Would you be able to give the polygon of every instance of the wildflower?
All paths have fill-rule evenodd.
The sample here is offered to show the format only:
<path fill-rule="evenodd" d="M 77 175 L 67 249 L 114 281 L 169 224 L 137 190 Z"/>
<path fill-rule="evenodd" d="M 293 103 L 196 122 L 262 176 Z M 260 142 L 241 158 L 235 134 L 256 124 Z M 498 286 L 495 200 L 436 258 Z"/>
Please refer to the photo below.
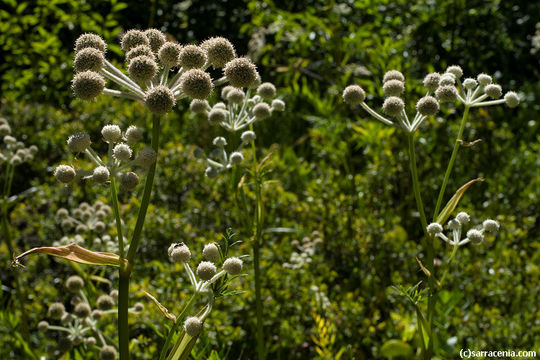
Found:
<path fill-rule="evenodd" d="M 67 165 L 59 165 L 55 170 L 54 175 L 59 182 L 66 183 L 66 184 L 70 182 L 75 178 L 76 174 L 75 170 L 71 166 Z"/>
<path fill-rule="evenodd" d="M 210 107 L 208 101 L 206 100 L 193 99 L 190 104 L 190 110 L 195 113 L 202 113 L 206 112 L 209 108 Z"/>
<path fill-rule="evenodd" d="M 405 79 L 402 73 L 396 70 L 391 70 L 387 72 L 386 72 L 383 78 L 383 83 L 385 83 L 391 80 L 398 80 L 404 83 Z"/>
<path fill-rule="evenodd" d="M 225 121 L 227 117 L 227 111 L 223 109 L 214 107 L 210 112 L 208 115 L 208 119 L 211 124 L 213 124 L 220 123 Z"/>
<path fill-rule="evenodd" d="M 160 85 L 148 90 L 145 97 L 145 104 L 150 111 L 156 114 L 161 115 L 168 113 L 172 108 L 175 104 L 175 100 L 174 95 L 170 89 L 166 86 Z"/>
<path fill-rule="evenodd" d="M 231 164 L 237 164 L 241 163 L 244 159 L 244 157 L 242 153 L 240 152 L 232 152 L 230 156 L 230 160 Z"/>
<path fill-rule="evenodd" d="M 106 44 L 100 36 L 96 34 L 87 33 L 82 35 L 76 40 L 75 47 L 75 51 L 78 52 L 84 49 L 89 48 L 93 48 L 98 50 L 102 52 L 106 52 Z"/>
<path fill-rule="evenodd" d="M 232 44 L 226 39 L 222 37 L 213 37 L 203 42 L 201 46 L 206 52 L 209 64 L 210 63 L 216 68 L 220 68 L 226 65 L 229 61 L 233 60 L 236 56 L 235 50 Z"/>
<path fill-rule="evenodd" d="M 384 83 L 383 87 L 383 91 L 386 97 L 387 96 L 398 96 L 402 94 L 404 92 L 405 88 L 404 84 L 402 81 L 393 79 L 395 80 L 390 80 Z"/>
<path fill-rule="evenodd" d="M 106 345 L 102 347 L 99 352 L 99 359 L 102 360 L 115 360 L 117 355 L 117 351 L 116 350 L 113 346 Z"/>
<path fill-rule="evenodd" d="M 396 117 L 400 115 L 404 109 L 405 105 L 402 99 L 398 97 L 393 96 L 386 98 L 386 99 L 383 104 L 383 110 L 387 115 L 391 116 Z"/>
<path fill-rule="evenodd" d="M 483 235 L 481 231 L 474 229 L 472 229 L 467 232 L 467 237 L 472 243 L 477 245 L 481 243 L 483 240 Z"/>
<path fill-rule="evenodd" d="M 461 67 L 457 65 L 452 65 L 447 68 L 446 72 L 451 74 L 455 76 L 456 79 L 458 79 L 462 77 L 463 73 L 463 71 Z"/>
<path fill-rule="evenodd" d="M 122 36 L 121 43 L 121 47 L 124 52 L 127 52 L 132 49 L 140 45 L 144 45 L 151 46 L 148 38 L 142 31 L 136 30 L 129 30 Z"/>
<path fill-rule="evenodd" d="M 178 44 L 173 42 L 166 42 L 159 50 L 158 55 L 162 65 L 169 67 L 174 67 L 178 66 L 180 53 L 182 51 L 182 47 Z"/>
<path fill-rule="evenodd" d="M 455 87 L 451 85 L 446 85 L 439 87 L 436 91 L 436 95 L 440 102 L 454 102 L 457 98 L 458 93 Z"/>
<path fill-rule="evenodd" d="M 158 67 L 156 63 L 151 57 L 145 55 L 141 55 L 134 58 L 129 62 L 128 71 L 131 77 L 136 81 L 141 83 L 145 83 L 151 80 L 156 74 L 158 70 Z"/>
<path fill-rule="evenodd" d="M 85 339 L 85 342 L 88 346 L 92 347 L 90 346 L 95 346 L 97 342 L 95 338 L 93 337 L 89 337 Z"/>
<path fill-rule="evenodd" d="M 269 105 L 265 103 L 258 103 L 258 104 L 254 106 L 252 110 L 254 115 L 257 120 L 262 120 L 268 118 L 271 114 L 271 110 Z"/>
<path fill-rule="evenodd" d="M 92 319 L 97 320 L 98 320 L 102 317 L 103 313 L 102 311 L 98 309 L 94 309 L 91 314 Z"/>
<path fill-rule="evenodd" d="M 197 275 L 204 281 L 210 280 L 216 273 L 216 266 L 212 263 L 207 261 L 203 261 L 198 265 L 197 270 Z"/>
<path fill-rule="evenodd" d="M 49 327 L 49 323 L 46 321 L 40 321 L 38 324 L 38 330 L 43 332 L 47 331 Z"/>
<path fill-rule="evenodd" d="M 426 116 L 432 116 L 436 114 L 438 112 L 439 108 L 439 104 L 437 100 L 433 97 L 431 96 L 427 96 L 420 98 L 416 105 L 416 108 L 419 113 Z"/>
<path fill-rule="evenodd" d="M 189 249 L 186 245 L 182 244 L 183 245 L 174 245 L 174 248 L 170 251 L 169 255 L 171 259 L 172 262 L 177 263 L 185 263 L 189 262 L 191 255 L 191 253 Z"/>
<path fill-rule="evenodd" d="M 493 84 L 489 84 L 484 87 L 485 94 L 494 99 L 500 98 L 502 95 L 502 90 L 500 85 Z"/>
<path fill-rule="evenodd" d="M 461 212 L 456 215 L 456 220 L 460 222 L 463 226 L 466 226 L 470 221 L 470 217 L 467 213 L 463 212 Z"/>
<path fill-rule="evenodd" d="M 98 72 L 103 68 L 104 62 L 104 57 L 103 52 L 97 49 L 89 47 L 82 50 L 76 53 L 74 60 L 74 69 L 76 73 L 83 72 L 88 70 Z"/>
<path fill-rule="evenodd" d="M 494 220 L 488 219 L 483 222 L 483 228 L 486 232 L 490 232 L 494 233 L 498 231 L 499 229 L 499 224 L 498 222 Z"/>
<path fill-rule="evenodd" d="M 115 305 L 115 301 L 114 300 L 110 295 L 102 295 L 98 297 L 97 302 L 97 306 L 99 310 L 109 310 Z"/>
<path fill-rule="evenodd" d="M 211 92 L 213 88 L 213 84 L 209 74 L 199 69 L 191 69 L 184 73 L 181 77 L 180 87 L 182 92 L 186 95 L 194 99 L 198 99 L 202 100 L 208 97 Z"/>
<path fill-rule="evenodd" d="M 196 317 L 189 317 L 185 320 L 184 327 L 184 328 L 186 332 L 189 336 L 194 337 L 199 335 L 202 329 L 202 322 Z"/>
<path fill-rule="evenodd" d="M 107 167 L 103 166 L 97 166 L 93 171 L 92 178 L 96 183 L 101 184 L 106 183 L 109 179 L 110 173 Z"/>
<path fill-rule="evenodd" d="M 217 170 L 214 167 L 210 166 L 206 168 L 205 172 L 205 176 L 209 177 L 210 178 L 214 177 L 218 174 Z"/>
<path fill-rule="evenodd" d="M 471 78 L 466 78 L 463 82 L 463 86 L 467 89 L 471 90 L 477 87 L 478 83 L 475 79 Z"/>
<path fill-rule="evenodd" d="M 257 89 L 257 94 L 261 96 L 262 98 L 269 99 L 274 98 L 276 94 L 276 89 L 275 87 L 272 83 L 266 82 L 260 85 Z"/>
<path fill-rule="evenodd" d="M 145 56 L 150 58 L 155 61 L 155 56 L 150 47 L 146 45 L 140 45 L 127 52 L 126 55 L 126 60 L 129 62 L 135 58 L 141 56 Z"/>
<path fill-rule="evenodd" d="M 438 87 L 439 86 L 440 74 L 436 72 L 426 75 L 426 76 L 423 81 L 424 87 L 426 87 L 429 91 L 434 92 Z"/>
<path fill-rule="evenodd" d="M 69 150 L 75 153 L 84 152 L 91 144 L 90 136 L 85 132 L 78 132 L 68 138 L 67 143 Z"/>
<path fill-rule="evenodd" d="M 121 140 L 122 135 L 120 127 L 116 125 L 105 125 L 102 129 L 101 133 L 105 142 L 110 143 L 115 143 Z"/>
<path fill-rule="evenodd" d="M 225 65 L 224 72 L 225 76 L 229 82 L 231 86 L 240 88 L 244 87 L 248 87 L 257 81 L 257 72 L 256 67 L 249 59 L 245 58 L 237 58 L 230 61 Z"/>
<path fill-rule="evenodd" d="M 434 236 L 443 232 L 443 228 L 440 224 L 435 222 L 436 223 L 432 223 L 427 226 L 427 231 L 430 236 Z"/>
<path fill-rule="evenodd" d="M 136 173 L 132 172 L 125 172 L 127 173 L 123 173 L 120 177 L 120 185 L 123 190 L 130 191 L 134 190 L 138 185 L 139 183 L 139 177 Z"/>
<path fill-rule="evenodd" d="M 227 142 L 225 138 L 223 137 L 217 137 L 213 139 L 213 144 L 218 147 L 225 147 L 227 144 Z"/>
<path fill-rule="evenodd" d="M 284 111 L 285 109 L 285 104 L 282 100 L 278 99 L 274 99 L 271 104 L 271 106 L 272 110 L 279 111 Z"/>
<path fill-rule="evenodd" d="M 166 42 L 166 38 L 164 34 L 160 30 L 154 29 L 148 29 L 144 31 L 144 34 L 147 38 L 149 42 L 150 47 L 152 51 L 157 53 L 161 46 Z"/>
<path fill-rule="evenodd" d="M 220 253 L 218 248 L 216 245 L 212 243 L 213 244 L 208 244 L 204 246 L 203 252 L 203 256 L 206 260 L 214 262 L 218 261 L 220 258 Z"/>
<path fill-rule="evenodd" d="M 477 78 L 478 82 L 483 86 L 484 86 L 488 85 L 492 83 L 492 77 L 486 74 L 482 73 L 477 76 Z"/>
<path fill-rule="evenodd" d="M 132 145 L 138 142 L 142 139 L 142 130 L 132 125 L 130 126 L 129 126 L 125 133 L 124 137 L 128 145 Z"/>
<path fill-rule="evenodd" d="M 505 102 L 508 107 L 513 108 L 519 105 L 520 101 L 519 97 L 516 92 L 510 91 L 506 93 L 504 97 Z"/>
<path fill-rule="evenodd" d="M 145 168 L 149 168 L 156 160 L 157 159 L 157 155 L 155 151 L 151 148 L 145 148 L 140 151 L 139 151 L 137 155 L 136 160 L 139 164 Z"/>
<path fill-rule="evenodd" d="M 81 302 L 77 304 L 74 309 L 73 312 L 77 317 L 81 318 L 85 318 L 89 316 L 91 312 L 91 308 L 90 307 L 87 303 L 83 302 Z"/>
<path fill-rule="evenodd" d="M 455 85 L 456 79 L 454 75 L 450 73 L 445 73 L 440 77 L 439 84 L 440 87 L 445 86 L 451 86 Z"/>
<path fill-rule="evenodd" d="M 65 308 L 63 304 L 58 302 L 57 302 L 50 305 L 48 311 L 48 315 L 51 319 L 58 320 L 59 320 L 64 316 L 65 312 Z"/>
<path fill-rule="evenodd" d="M 103 233 L 101 232 L 105 231 L 106 226 L 105 225 L 102 221 L 96 221 L 93 226 L 93 230 L 98 233 Z"/>
<path fill-rule="evenodd" d="M 69 214 L 67 209 L 63 208 L 60 208 L 56 213 L 56 217 L 59 219 L 63 219 L 67 218 Z"/>
<path fill-rule="evenodd" d="M 130 147 L 126 144 L 121 143 L 121 144 L 116 145 L 113 149 L 113 154 L 114 158 L 120 161 L 127 161 L 131 158 L 132 154 L 132 151 Z"/>
<path fill-rule="evenodd" d="M 256 134 L 252 131 L 246 131 L 241 134 L 241 139 L 243 143 L 249 143 L 255 140 L 256 138 Z"/>
<path fill-rule="evenodd" d="M 67 279 L 66 283 L 66 287 L 69 291 L 73 293 L 77 293 L 83 288 L 84 284 L 84 280 L 79 276 L 74 275 L 76 276 L 71 276 Z"/>
<path fill-rule="evenodd" d="M 365 92 L 360 86 L 356 85 L 349 85 L 351 86 L 347 86 L 343 92 L 343 98 L 344 102 L 350 105 L 355 105 L 360 104 L 364 101 L 366 96 Z"/>
<path fill-rule="evenodd" d="M 142 312 L 144 309 L 144 305 L 142 303 L 138 302 L 134 304 L 134 310 L 137 312 Z"/>
<path fill-rule="evenodd" d="M 231 257 L 226 260 L 223 264 L 223 268 L 228 274 L 232 276 L 240 274 L 240 273 L 242 269 L 243 263 L 241 259 L 235 257 Z"/>
<path fill-rule="evenodd" d="M 105 81 L 101 75 L 95 72 L 91 71 L 84 71 L 76 74 L 72 82 L 72 89 L 76 97 L 80 99 L 88 101 L 92 100 L 102 93 L 104 89 L 105 85 Z"/>
<path fill-rule="evenodd" d="M 239 104 L 243 102 L 245 98 L 245 94 L 244 93 L 241 89 L 237 88 L 233 88 L 228 92 L 227 93 L 227 99 L 230 103 L 235 104 Z"/>
<path fill-rule="evenodd" d="M 116 302 L 118 299 L 118 290 L 112 290 L 109 294 Z"/>
<path fill-rule="evenodd" d="M 207 56 L 205 52 L 201 47 L 194 45 L 188 45 L 183 47 L 179 55 L 178 61 L 180 66 L 181 66 L 185 69 L 192 69 L 199 68 L 203 67 L 207 60 Z"/>

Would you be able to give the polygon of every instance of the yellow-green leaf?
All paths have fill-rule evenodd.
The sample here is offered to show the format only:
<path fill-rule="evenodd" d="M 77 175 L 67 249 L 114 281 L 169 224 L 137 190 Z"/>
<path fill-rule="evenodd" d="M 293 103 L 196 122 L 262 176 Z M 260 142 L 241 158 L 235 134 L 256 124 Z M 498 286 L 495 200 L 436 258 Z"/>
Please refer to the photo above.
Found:
<path fill-rule="evenodd" d="M 160 311 L 164 316 L 168 318 L 174 322 L 176 322 L 176 317 L 175 315 L 170 313 L 167 308 L 162 305 L 156 298 L 149 293 L 145 291 L 143 291 L 144 294 L 154 302 Z"/>
<path fill-rule="evenodd" d="M 450 216 L 458 204 L 461 198 L 467 189 L 475 182 L 484 181 L 484 178 L 478 178 L 468 182 L 458 189 L 454 195 L 449 201 L 445 207 L 439 215 L 436 221 L 440 224 L 444 224 Z"/>
<path fill-rule="evenodd" d="M 21 259 L 26 256 L 35 253 L 40 253 L 57 257 L 84 264 L 95 265 L 105 265 L 120 266 L 121 261 L 119 256 L 113 253 L 101 252 L 96 252 L 83 248 L 73 242 L 72 244 L 59 247 L 44 247 L 34 248 L 23 253 L 16 257 L 15 262 L 17 265 Z"/>

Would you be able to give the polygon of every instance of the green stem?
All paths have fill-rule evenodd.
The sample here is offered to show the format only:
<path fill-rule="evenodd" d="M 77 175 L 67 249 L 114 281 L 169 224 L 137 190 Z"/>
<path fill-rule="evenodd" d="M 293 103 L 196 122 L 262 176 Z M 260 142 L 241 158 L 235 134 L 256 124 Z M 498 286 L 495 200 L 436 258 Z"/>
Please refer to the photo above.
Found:
<path fill-rule="evenodd" d="M 137 248 L 141 239 L 144 223 L 150 200 L 155 175 L 157 164 L 157 159 L 149 169 L 146 178 L 141 205 L 139 210 L 135 227 L 126 260 L 128 261 L 122 264 L 120 269 L 119 284 L 118 322 L 120 360 L 129 360 L 130 356 L 129 351 L 129 327 L 128 320 L 129 298 L 129 286 L 131 274 L 134 264 L 134 260 Z M 160 116 L 153 116 L 152 141 L 152 148 L 157 154 L 159 149 L 160 123 Z"/>
<path fill-rule="evenodd" d="M 419 186 L 418 171 L 417 171 L 415 150 L 414 141 L 414 134 L 409 132 L 408 137 L 408 147 L 409 153 L 410 169 L 412 178 L 414 195 L 415 197 L 417 208 L 420 214 L 420 219 L 425 235 L 428 236 L 427 231 L 427 223 L 420 191 Z"/>
<path fill-rule="evenodd" d="M 262 235 L 263 215 L 262 192 L 262 188 L 258 170 L 255 142 L 252 142 L 253 170 L 253 174 L 255 178 L 256 210 L 254 216 L 254 226 L 253 253 L 255 280 L 255 296 L 256 308 L 257 330 L 256 336 L 257 342 L 257 351 L 259 360 L 264 360 L 266 356 L 264 342 L 263 315 L 262 306 L 261 283 L 260 254 Z M 250 130 L 253 131 L 253 125 L 250 123 Z"/>
<path fill-rule="evenodd" d="M 118 200 L 118 196 L 116 188 L 116 182 L 114 173 L 111 177 L 110 186 L 111 194 L 111 198 L 113 205 L 113 210 L 115 215 L 115 219 L 117 230 L 118 241 L 120 256 L 121 259 L 124 259 L 124 244 L 122 224 L 119 209 Z"/>
<path fill-rule="evenodd" d="M 470 106 L 466 104 L 457 137 L 454 146 L 448 166 L 446 170 L 443 182 L 437 201 L 433 218 L 435 222 L 435 220 L 439 214 L 440 208 L 442 204 L 446 187 L 459 149 L 465 125 L 467 121 Z"/>
<path fill-rule="evenodd" d="M 179 315 L 176 320 L 168 335 L 165 343 L 162 348 L 160 355 L 159 360 L 164 360 L 168 349 L 173 337 L 176 332 L 182 321 L 187 312 L 189 311 L 195 300 L 198 295 L 197 290 L 188 301 Z M 177 343 L 171 352 L 172 355 L 175 351 L 179 344 Z"/>

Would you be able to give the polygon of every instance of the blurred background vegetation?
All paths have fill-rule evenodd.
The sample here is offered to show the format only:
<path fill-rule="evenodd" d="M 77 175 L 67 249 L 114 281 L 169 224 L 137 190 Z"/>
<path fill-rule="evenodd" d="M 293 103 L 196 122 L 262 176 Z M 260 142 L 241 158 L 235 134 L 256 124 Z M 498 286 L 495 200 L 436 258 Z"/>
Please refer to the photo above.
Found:
<path fill-rule="evenodd" d="M 422 277 L 416 261 L 421 233 L 411 191 L 404 135 L 371 121 L 365 112 L 343 105 L 340 94 L 347 84 L 360 83 L 368 94 L 368 102 L 378 108 L 382 94 L 382 76 L 387 70 L 398 69 L 406 75 L 408 107 L 412 113 L 416 99 L 424 94 L 421 81 L 426 73 L 457 64 L 472 78 L 482 71 L 493 75 L 503 89 L 519 91 L 523 101 L 517 109 L 499 107 L 473 111 L 465 136 L 467 141 L 484 140 L 460 151 L 449 193 L 474 177 L 487 178 L 464 197 L 459 210 L 468 211 L 476 222 L 490 217 L 501 222 L 501 233 L 478 246 L 462 248 L 454 265 L 438 308 L 441 358 L 456 358 L 460 348 L 540 350 L 540 312 L 539 308 L 540 264 L 538 209 L 540 152 L 539 139 L 540 57 L 532 46 L 540 15 L 540 3 L 534 1 L 396 0 L 335 1 L 169 0 L 137 1 L 3 0 L 0 6 L 1 86 L 0 115 L 10 121 L 15 136 L 40 148 L 36 161 L 16 171 L 13 195 L 35 186 L 37 192 L 12 208 L 11 221 L 18 249 L 50 245 L 64 234 L 54 217 L 56 209 L 104 198 L 104 190 L 85 183 L 66 189 L 55 182 L 52 171 L 66 156 L 65 139 L 75 131 L 86 130 L 96 140 L 103 124 L 146 125 L 149 119 L 143 106 L 104 96 L 89 104 L 74 99 L 70 90 L 74 41 L 83 32 L 97 32 L 109 43 L 108 59 L 120 64 L 123 60 L 118 43 L 121 32 L 133 28 L 157 27 L 179 43 L 196 43 L 215 35 L 229 37 L 241 55 L 248 54 L 258 65 L 263 80 L 275 83 L 288 111 L 257 126 L 257 140 L 263 154 L 271 152 L 271 180 L 264 192 L 268 210 L 263 257 L 266 334 L 272 359 L 340 358 L 345 359 L 385 359 L 381 346 L 390 340 L 398 340 L 415 348 L 414 311 L 391 286 L 414 286 Z M 234 205 L 234 196 L 228 177 L 204 178 L 204 166 L 191 155 L 195 146 L 206 147 L 220 132 L 190 115 L 184 102 L 167 119 L 156 190 L 133 287 L 153 293 L 168 306 L 185 301 L 187 281 L 182 272 L 167 260 L 166 249 L 171 242 L 185 241 L 193 250 L 219 238 L 229 226 L 244 241 L 249 241 Z M 0 349 L 3 358 L 26 359 L 25 346 L 30 346 L 38 354 L 53 354 L 56 340 L 34 330 L 51 302 L 63 299 L 63 280 L 75 271 L 69 264 L 44 257 L 31 258 L 24 269 L 10 269 L 10 254 L 1 248 Z M 253 359 L 255 352 L 252 270 L 248 261 L 247 278 L 236 285 L 246 293 L 221 301 L 207 323 L 205 334 L 193 356 L 233 359 Z M 432 213 L 462 109 L 445 111 L 420 128 L 417 152 L 423 197 Z M 151 303 L 137 295 L 146 305 L 146 310 L 131 327 L 136 340 L 135 359 L 151 359 L 162 340 L 154 330 L 163 331 L 163 320 Z M 11 296 L 13 275 L 20 276 L 28 294 L 23 301 L 30 317 L 31 338 L 17 335 L 21 325 Z M 305 237 L 324 239 L 314 252 L 298 259 L 304 248 L 295 243 Z M 123 196 L 127 216 L 137 204 L 135 197 Z M 446 256 L 448 250 L 440 243 L 436 254 Z M 239 251 L 250 252 L 245 244 Z M 91 353 L 79 357 L 93 359 Z"/>

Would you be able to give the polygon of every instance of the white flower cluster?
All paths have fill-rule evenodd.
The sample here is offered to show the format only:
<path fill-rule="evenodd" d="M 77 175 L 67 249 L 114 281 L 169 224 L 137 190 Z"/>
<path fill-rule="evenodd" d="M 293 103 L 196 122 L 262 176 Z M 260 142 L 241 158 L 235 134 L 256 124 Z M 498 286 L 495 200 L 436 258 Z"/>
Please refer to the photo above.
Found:
<path fill-rule="evenodd" d="M 489 219 L 484 221 L 481 226 L 469 228 L 470 220 L 470 216 L 464 212 L 459 212 L 456 217 L 447 223 L 446 228 L 452 231 L 451 237 L 447 237 L 444 233 L 444 230 L 442 225 L 438 223 L 432 223 L 427 226 L 427 231 L 430 235 L 438 238 L 456 247 L 464 245 L 470 242 L 476 245 L 483 243 L 485 233 L 491 233 L 496 234 L 498 231 L 500 226 L 497 221 Z M 469 229 L 466 233 L 466 237 L 462 240 L 462 235 L 468 227 Z"/>

